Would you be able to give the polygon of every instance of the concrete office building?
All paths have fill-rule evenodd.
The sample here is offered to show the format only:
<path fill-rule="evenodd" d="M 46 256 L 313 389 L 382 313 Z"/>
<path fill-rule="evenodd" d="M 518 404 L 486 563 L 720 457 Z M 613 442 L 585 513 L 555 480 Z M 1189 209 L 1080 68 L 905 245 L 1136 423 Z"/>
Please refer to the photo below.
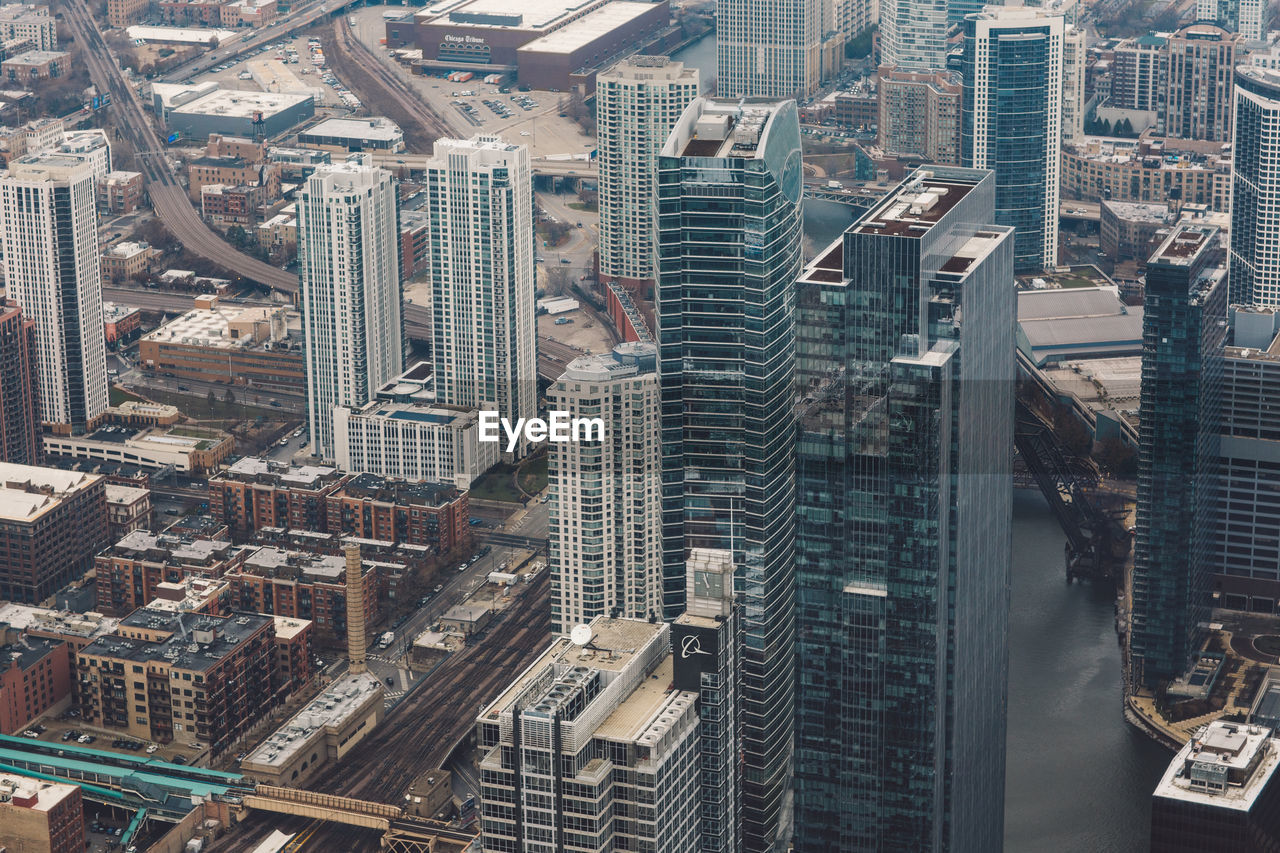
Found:
<path fill-rule="evenodd" d="M 647 293 L 655 278 L 653 232 L 657 191 L 657 155 L 685 107 L 699 94 L 699 71 L 664 57 L 631 56 L 598 75 L 596 89 L 597 159 L 599 174 L 600 248 L 600 275 Z"/>
<path fill-rule="evenodd" d="M 108 407 L 106 352 L 94 180 L 91 166 L 72 154 L 42 154 L 15 159 L 0 179 L 0 243 L 3 247 L 8 294 L 36 325 L 36 349 L 41 419 L 59 431 L 82 433 L 94 426 Z"/>
<path fill-rule="evenodd" d="M 445 404 L 495 412 L 512 422 L 537 415 L 537 395 L 532 176 L 528 148 L 503 142 L 498 136 L 477 135 L 470 140 L 439 139 L 434 146 L 434 155 L 424 170 L 426 209 L 432 215 L 430 248 L 426 261 L 431 286 L 433 371 L 437 401 Z M 523 438 L 513 453 L 503 457 L 522 458 L 529 450 Z"/>
<path fill-rule="evenodd" d="M 1280 308 L 1280 71 L 1243 66 L 1235 70 L 1232 165 L 1229 300 L 1231 304 Z"/>
<path fill-rule="evenodd" d="M 1215 263 L 1220 253 L 1217 228 L 1181 223 L 1148 260 L 1144 304 L 1144 338 L 1140 408 L 1138 490 L 1132 586 L 1132 615 L 1129 636 L 1130 684 L 1155 690 L 1185 673 L 1205 639 L 1211 604 L 1210 593 L 1220 451 L 1219 422 L 1223 392 L 1222 352 L 1227 326 L 1226 270 Z"/>
<path fill-rule="evenodd" d="M 1150 847 L 1151 853 L 1198 853 L 1221 850 L 1236 853 L 1265 853 L 1280 846 L 1280 780 L 1275 771 L 1280 762 L 1280 744 L 1268 727 L 1213 721 L 1178 752 L 1161 778 L 1152 796 Z"/>
<path fill-rule="evenodd" d="M 402 371 L 404 352 L 401 286 L 398 245 L 398 208 L 394 178 L 387 171 L 373 167 L 370 155 L 356 154 L 339 164 L 318 167 L 302 188 L 297 206 L 301 289 L 308 393 L 307 404 L 312 453 L 322 459 L 334 459 L 333 407 L 363 406 L 372 400 L 376 389 Z"/>
<path fill-rule="evenodd" d="M 104 478 L 98 475 L 0 462 L 0 600 L 28 603 L 40 603 L 70 582 L 79 578 L 92 567 L 94 554 L 107 544 L 108 530 Z"/>
<path fill-rule="evenodd" d="M 797 363 L 801 401 L 797 472 L 797 706 L 795 851 L 863 850 L 970 851 L 1002 849 L 1003 833 L 1015 365 L 1014 348 L 1013 230 L 986 224 L 995 217 L 996 177 L 988 171 L 928 166 L 917 170 L 806 267 L 798 282 Z"/>
<path fill-rule="evenodd" d="M 659 155 L 658 284 L 659 371 L 662 399 L 663 523 L 663 601 L 665 618 L 676 618 L 685 608 L 685 565 L 689 547 L 710 547 L 740 554 L 737 591 L 744 602 L 740 694 L 744 768 L 742 838 L 748 852 L 783 847 L 790 832 L 785 803 L 791 764 L 794 657 L 794 283 L 800 271 L 802 173 L 798 116 L 795 102 L 741 105 L 698 99 L 688 106 Z"/>
<path fill-rule="evenodd" d="M 986 11 L 966 17 L 964 24 L 963 85 L 961 165 L 996 172 L 996 224 L 1015 227 L 1015 272 L 1032 273 L 1056 266 L 1060 195 L 1064 40 L 1068 29 L 1062 14 L 1031 7 L 988 7 Z"/>
<path fill-rule="evenodd" d="M 698 693 L 673 687 L 674 669 L 668 624 L 598 617 L 589 626 L 590 640 L 584 644 L 561 636 L 514 683 L 480 713 L 475 724 L 481 776 L 480 801 L 482 841 L 485 850 L 573 849 L 582 851 L 651 850 L 666 853 L 694 853 L 700 849 L 700 797 Z"/>
<path fill-rule="evenodd" d="M 823 72 L 823 45 L 828 24 L 827 0 L 725 0 L 716 4 L 717 95 L 727 100 L 743 98 L 802 99 L 818 88 Z"/>
<path fill-rule="evenodd" d="M 600 419 L 604 433 L 596 440 L 550 443 L 549 469 L 551 493 L 548 552 L 552 586 L 552 630 L 561 634 L 602 614 L 642 619 L 662 616 L 662 518 L 659 439 L 660 407 L 655 346 L 648 343 L 618 344 L 611 354 L 575 358 L 548 391 L 548 409 L 569 412 L 572 418 Z"/>
<path fill-rule="evenodd" d="M 39 464 L 41 457 L 40 425 L 35 326 L 15 302 L 0 301 L 0 462 L 28 465 Z"/>

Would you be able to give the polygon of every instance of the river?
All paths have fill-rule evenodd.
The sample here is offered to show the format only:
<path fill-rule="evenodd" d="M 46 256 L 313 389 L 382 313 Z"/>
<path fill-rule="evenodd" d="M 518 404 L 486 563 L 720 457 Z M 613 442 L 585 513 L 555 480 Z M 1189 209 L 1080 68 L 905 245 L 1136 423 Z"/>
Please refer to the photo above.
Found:
<path fill-rule="evenodd" d="M 1168 751 L 1125 723 L 1122 715 L 1121 670 L 1111 590 L 1079 584 L 1066 585 L 1063 570 L 1064 535 L 1039 492 L 1015 490 L 1006 799 L 1006 850 L 1012 853 L 1126 853 L 1147 850 L 1151 792 L 1172 756 Z M 804 207 L 806 258 L 835 239 L 853 219 L 852 209 L 834 202 L 807 200 Z"/>

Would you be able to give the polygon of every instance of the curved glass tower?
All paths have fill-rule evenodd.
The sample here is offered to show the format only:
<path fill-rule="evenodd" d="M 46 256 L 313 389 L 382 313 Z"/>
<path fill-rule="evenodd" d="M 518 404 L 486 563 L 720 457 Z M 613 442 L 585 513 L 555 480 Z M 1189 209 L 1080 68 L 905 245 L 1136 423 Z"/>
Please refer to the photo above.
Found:
<path fill-rule="evenodd" d="M 742 836 L 745 850 L 774 850 L 785 844 L 790 822 L 785 805 L 791 764 L 794 657 L 794 284 L 801 267 L 801 175 L 799 126 L 796 103 L 729 105 L 698 98 L 685 110 L 660 154 L 658 188 L 658 318 L 662 429 L 664 616 L 672 620 L 684 610 L 686 557 L 692 548 L 719 549 L 733 552 L 737 591 L 742 607 L 743 652 L 740 669 L 742 780 Z"/>

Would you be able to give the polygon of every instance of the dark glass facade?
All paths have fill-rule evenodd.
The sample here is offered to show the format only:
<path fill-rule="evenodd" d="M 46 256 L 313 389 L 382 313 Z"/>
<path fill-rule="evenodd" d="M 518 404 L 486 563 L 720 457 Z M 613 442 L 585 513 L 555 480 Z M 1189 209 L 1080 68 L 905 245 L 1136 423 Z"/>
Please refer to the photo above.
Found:
<path fill-rule="evenodd" d="M 1062 22 L 1052 25 L 985 27 L 988 22 L 975 17 L 966 19 L 962 67 L 961 164 L 996 171 L 995 223 L 1015 227 L 1014 263 L 1016 273 L 1040 272 L 1053 262 L 1056 252 L 1049 242 L 1056 239 L 1056 216 L 1045 198 L 1057 195 L 1060 117 L 1052 113 L 1061 108 Z"/>
<path fill-rule="evenodd" d="M 797 461 L 797 705 L 795 850 L 998 850 L 1002 847 L 1009 584 L 1014 353 L 1013 229 L 986 225 L 994 217 L 995 177 L 988 171 L 932 167 L 912 175 L 898 195 L 866 214 L 806 269 L 798 284 L 797 369 L 801 399 Z M 895 228 L 920 209 L 923 218 Z M 923 200 L 939 188 L 945 201 Z"/>
<path fill-rule="evenodd" d="M 659 160 L 658 215 L 658 324 L 662 427 L 664 616 L 672 620 L 684 609 L 685 563 L 689 548 L 707 548 L 733 551 L 743 633 L 740 682 L 742 763 L 742 837 L 745 850 L 774 850 L 786 841 L 785 799 L 791 770 L 794 685 L 794 285 L 801 266 L 800 139 L 795 102 L 743 108 L 697 100 L 686 110 Z M 694 124 L 713 114 L 730 117 L 732 139 L 719 144 L 704 130 L 694 139 Z"/>
<path fill-rule="evenodd" d="M 1140 404 L 1138 490 L 1130 642 L 1130 676 L 1132 685 L 1153 688 L 1184 674 L 1203 642 L 1209 615 L 1220 442 L 1219 428 L 1223 377 L 1222 347 L 1226 337 L 1227 289 L 1216 227 L 1184 225 L 1173 231 L 1148 262 L 1144 309 Z"/>

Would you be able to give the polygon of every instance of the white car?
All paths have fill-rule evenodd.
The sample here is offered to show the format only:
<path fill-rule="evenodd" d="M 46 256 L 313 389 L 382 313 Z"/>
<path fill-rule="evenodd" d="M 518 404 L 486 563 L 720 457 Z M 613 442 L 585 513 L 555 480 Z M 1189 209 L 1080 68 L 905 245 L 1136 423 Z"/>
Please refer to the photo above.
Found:
<path fill-rule="evenodd" d="M 521 131 L 520 134 L 522 137 L 526 137 L 531 136 L 531 133 L 528 131 Z"/>
<path fill-rule="evenodd" d="M 158 751 L 158 745 L 154 744 L 150 744 L 150 745 L 146 747 L 145 752 L 148 754 L 153 754 Z"/>

